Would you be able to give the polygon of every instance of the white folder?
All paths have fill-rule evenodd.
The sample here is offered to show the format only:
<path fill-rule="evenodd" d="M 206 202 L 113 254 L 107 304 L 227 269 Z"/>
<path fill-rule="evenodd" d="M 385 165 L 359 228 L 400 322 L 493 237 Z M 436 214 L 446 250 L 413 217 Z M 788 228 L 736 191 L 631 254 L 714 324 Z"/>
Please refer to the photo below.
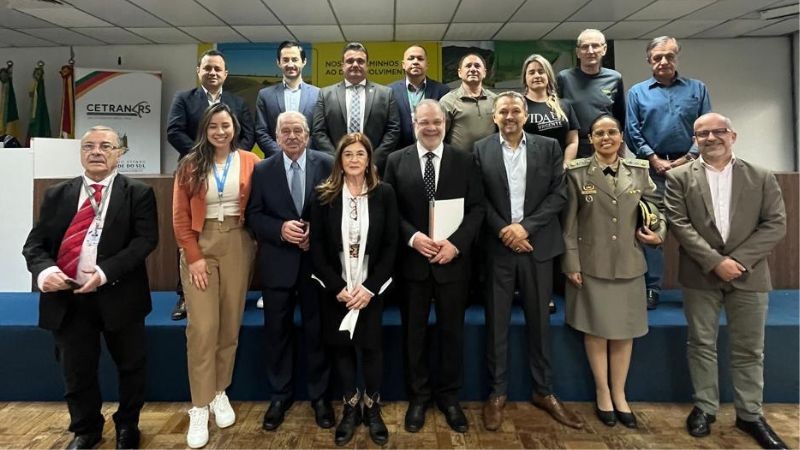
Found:
<path fill-rule="evenodd" d="M 447 239 L 451 234 L 457 230 L 463 220 L 464 210 L 464 197 L 452 199 L 442 200 L 431 200 L 429 208 L 429 230 L 431 238 L 435 241 Z"/>

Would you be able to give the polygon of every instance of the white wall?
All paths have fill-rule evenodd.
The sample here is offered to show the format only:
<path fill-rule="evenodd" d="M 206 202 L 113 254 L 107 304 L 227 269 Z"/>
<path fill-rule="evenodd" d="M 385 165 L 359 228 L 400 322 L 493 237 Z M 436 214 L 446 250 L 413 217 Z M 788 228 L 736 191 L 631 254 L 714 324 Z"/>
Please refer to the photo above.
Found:
<path fill-rule="evenodd" d="M 167 143 L 165 129 L 167 116 L 172 99 L 176 92 L 194 87 L 196 83 L 196 65 L 197 45 L 132 45 L 130 46 L 96 46 L 74 47 L 76 67 L 135 70 L 153 70 L 162 72 L 162 125 L 161 130 L 162 152 L 161 165 L 163 173 L 171 173 L 175 169 L 177 162 L 177 152 Z M 14 85 L 20 117 L 20 128 L 23 138 L 26 133 L 30 114 L 30 99 L 28 95 L 34 69 L 37 61 L 42 60 L 45 64 L 45 88 L 53 133 L 57 134 L 60 122 L 61 78 L 58 72 L 61 66 L 69 61 L 69 47 L 38 47 L 36 48 L 0 48 L 0 64 L 4 65 L 7 60 L 13 60 Z"/>
<path fill-rule="evenodd" d="M 709 87 L 713 109 L 731 117 L 739 136 L 735 152 L 742 157 L 777 171 L 795 171 L 798 151 L 795 147 L 795 137 L 798 127 L 793 115 L 793 85 L 797 85 L 797 70 L 792 80 L 792 65 L 797 65 L 797 55 L 792 52 L 792 39 L 797 40 L 797 34 L 792 37 L 699 40 L 681 39 L 682 50 L 678 70 L 684 75 L 703 80 Z M 171 173 L 176 165 L 176 153 L 166 141 L 165 126 L 170 103 L 175 92 L 196 86 L 196 45 L 141 45 L 126 46 L 75 47 L 76 65 L 82 67 L 159 70 L 163 73 L 162 112 L 162 172 Z M 9 59 L 15 62 L 14 79 L 23 130 L 27 130 L 30 104 L 27 94 L 36 60 L 42 59 L 46 64 L 46 88 L 53 130 L 57 131 L 60 115 L 61 81 L 57 71 L 69 58 L 68 47 L 51 48 L 0 48 L 0 65 Z M 644 51 L 647 41 L 617 40 L 615 44 L 616 68 L 622 72 L 627 88 L 650 76 L 650 69 L 645 60 Z"/>
<path fill-rule="evenodd" d="M 712 39 L 682 39 L 678 70 L 681 75 L 702 80 L 710 91 L 712 110 L 730 117 L 738 135 L 734 151 L 738 156 L 770 169 L 778 171 L 795 171 L 795 139 L 796 123 L 793 116 L 792 86 L 797 83 L 792 74 L 791 37 L 770 38 Z M 651 70 L 645 59 L 645 47 L 649 41 L 636 41 L 616 40 L 615 44 L 615 68 L 622 73 L 627 88 L 651 76 Z"/>

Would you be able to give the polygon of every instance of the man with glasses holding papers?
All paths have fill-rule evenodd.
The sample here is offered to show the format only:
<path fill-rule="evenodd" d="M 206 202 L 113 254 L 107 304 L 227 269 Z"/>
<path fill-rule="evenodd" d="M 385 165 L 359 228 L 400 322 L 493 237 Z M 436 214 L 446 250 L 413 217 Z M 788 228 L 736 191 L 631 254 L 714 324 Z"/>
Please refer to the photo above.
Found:
<path fill-rule="evenodd" d="M 442 143 L 445 133 L 445 111 L 436 100 L 426 99 L 419 102 L 415 110 L 414 128 L 417 142 L 388 156 L 384 180 L 393 186 L 396 193 L 400 218 L 400 240 L 397 276 L 401 279 L 406 297 L 401 303 L 404 332 L 404 350 L 409 406 L 405 416 L 405 430 L 418 433 L 424 426 L 425 410 L 434 399 L 450 427 L 456 432 L 467 432 L 467 420 L 458 402 L 463 380 L 463 342 L 464 310 L 466 305 L 470 264 L 469 253 L 484 217 L 484 202 L 479 173 L 470 154 Z M 430 228 L 430 208 L 440 200 L 463 199 L 463 217 L 457 229 L 442 240 L 431 239 L 437 233 Z M 431 299 L 434 300 L 440 366 L 436 383 L 430 383 L 428 363 L 429 337 L 427 333 Z"/>
<path fill-rule="evenodd" d="M 499 429 L 502 424 L 508 386 L 508 340 L 511 309 L 515 288 L 519 286 L 526 322 L 530 371 L 534 382 L 533 403 L 567 426 L 580 429 L 584 424 L 557 399 L 553 392 L 550 362 L 549 316 L 548 305 L 552 292 L 553 259 L 565 251 L 558 216 L 567 201 L 564 179 L 563 154 L 557 141 L 546 137 L 525 133 L 523 127 L 527 118 L 527 102 L 520 93 L 509 91 L 500 94 L 494 99 L 493 118 L 500 132 L 475 142 L 475 157 L 480 169 L 486 194 L 487 268 L 486 322 L 488 331 L 487 350 L 491 392 L 483 410 L 484 426 L 491 431 Z"/>

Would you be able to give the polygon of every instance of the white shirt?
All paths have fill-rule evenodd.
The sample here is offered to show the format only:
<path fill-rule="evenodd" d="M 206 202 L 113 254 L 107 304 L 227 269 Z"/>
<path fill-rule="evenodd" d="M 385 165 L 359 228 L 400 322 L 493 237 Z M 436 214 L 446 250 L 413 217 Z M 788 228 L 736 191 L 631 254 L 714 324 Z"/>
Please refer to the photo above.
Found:
<path fill-rule="evenodd" d="M 511 223 L 520 223 L 524 216 L 524 206 L 526 183 L 527 162 L 526 153 L 526 139 L 524 133 L 519 144 L 516 148 L 512 148 L 503 138 L 499 133 L 499 137 L 502 149 L 504 164 L 509 185 L 509 190 L 511 210 Z"/>
<path fill-rule="evenodd" d="M 730 230 L 730 214 L 732 194 L 732 170 L 735 159 L 732 155 L 731 161 L 720 171 L 703 161 L 702 157 L 699 158 L 703 164 L 711 195 L 715 224 L 724 242 L 727 241 Z"/>
<path fill-rule="evenodd" d="M 100 217 L 93 220 L 84 239 L 79 258 L 77 269 L 76 281 L 81 284 L 85 283 L 89 277 L 82 274 L 82 270 L 90 270 L 94 269 L 99 275 L 101 279 L 100 287 L 108 282 L 103 270 L 96 264 L 97 249 L 97 245 L 90 245 L 91 242 L 99 243 L 104 227 L 104 222 L 107 209 L 111 198 L 113 187 L 113 181 L 116 175 L 116 170 L 111 175 L 98 182 L 90 179 L 84 173 L 83 182 L 92 189 L 91 184 L 99 184 L 105 187 L 101 190 L 103 196 L 107 196 L 100 212 Z M 61 269 L 55 265 L 42 270 L 37 277 L 37 285 L 40 291 L 43 291 L 43 284 L 45 279 L 52 273 L 62 273 Z M 76 213 L 88 197 L 86 190 L 82 185 L 76 207 Z"/>
<path fill-rule="evenodd" d="M 433 153 L 434 155 L 432 162 L 434 169 L 434 176 L 435 184 L 434 182 L 435 190 L 438 186 L 438 182 L 442 155 L 443 153 L 443 143 L 441 143 L 434 149 L 430 151 L 428 150 L 418 141 L 416 144 L 422 177 L 424 178 L 425 167 L 427 160 L 426 154 Z M 419 232 L 415 232 L 408 242 L 409 247 L 413 247 L 413 241 Z"/>
<path fill-rule="evenodd" d="M 226 177 L 224 181 L 222 196 L 221 201 L 220 199 L 213 166 L 207 177 L 207 188 L 205 200 L 206 206 L 206 219 L 215 219 L 219 221 L 223 221 L 225 216 L 241 216 L 239 200 L 240 170 L 240 158 L 238 152 L 234 151 L 232 153 L 231 163 Z M 222 177 L 224 173 L 225 163 L 220 164 L 215 162 L 216 170 L 217 174 Z"/>
<path fill-rule="evenodd" d="M 305 199 L 306 164 L 306 150 L 304 150 L 297 160 L 299 167 L 298 173 L 301 177 L 301 184 L 300 182 L 302 198 Z M 286 177 L 290 193 L 291 193 L 291 188 L 293 172 L 291 168 L 292 160 L 284 153 L 282 153 Z"/>
<path fill-rule="evenodd" d="M 360 123 L 359 130 L 363 132 L 365 114 L 366 94 L 366 78 L 357 84 L 361 87 L 358 94 L 360 101 Z M 347 113 L 345 119 L 346 126 L 349 126 L 349 122 L 351 105 L 352 88 L 349 88 L 354 85 L 345 80 L 346 93 L 346 103 Z"/>
<path fill-rule="evenodd" d="M 201 86 L 206 96 L 209 106 L 211 106 L 215 104 L 220 102 L 221 98 L 222 91 L 222 87 L 218 92 L 216 98 L 214 98 L 211 94 L 206 88 Z"/>

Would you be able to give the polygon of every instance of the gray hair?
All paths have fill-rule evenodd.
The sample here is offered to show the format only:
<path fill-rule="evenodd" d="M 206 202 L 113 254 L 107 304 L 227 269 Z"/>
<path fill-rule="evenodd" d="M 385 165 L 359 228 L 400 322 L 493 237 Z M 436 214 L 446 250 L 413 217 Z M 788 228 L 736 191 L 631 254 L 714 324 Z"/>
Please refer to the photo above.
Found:
<path fill-rule="evenodd" d="M 415 106 L 414 111 L 414 122 L 416 122 L 417 111 L 418 111 L 420 107 L 427 105 L 434 106 L 442 113 L 442 117 L 446 117 L 446 111 L 439 101 L 432 99 L 423 99 Z"/>
<path fill-rule="evenodd" d="M 604 45 L 606 43 L 606 39 L 604 35 L 600 30 L 596 29 L 584 29 L 578 36 L 576 42 L 576 47 L 580 47 L 582 41 L 586 34 L 598 34 L 602 37 Z"/>
<path fill-rule="evenodd" d="M 527 102 L 525 97 L 520 93 L 516 91 L 506 91 L 497 95 L 493 100 L 492 110 L 492 114 L 496 113 L 497 104 L 501 98 L 513 98 L 518 100 L 522 103 L 523 109 L 527 114 Z"/>
<path fill-rule="evenodd" d="M 84 141 L 89 134 L 95 132 L 108 132 L 112 134 L 114 138 L 114 146 L 122 150 L 123 154 L 127 152 L 129 148 L 121 148 L 121 140 L 117 131 L 110 127 L 103 125 L 95 125 L 90 128 L 85 132 L 81 138 L 81 141 Z"/>
<path fill-rule="evenodd" d="M 652 50 L 656 47 L 660 45 L 665 45 L 673 41 L 678 50 L 676 54 L 680 52 L 681 47 L 676 38 L 669 36 L 658 36 L 660 37 L 653 38 L 648 44 L 646 48 L 646 56 L 648 61 L 650 61 L 650 55 Z"/>
<path fill-rule="evenodd" d="M 297 111 L 284 111 L 278 115 L 276 123 L 276 134 L 280 128 L 283 121 L 284 120 L 290 117 L 294 117 L 300 120 L 302 124 L 303 129 L 306 134 L 310 134 L 310 129 L 305 115 Z"/>

